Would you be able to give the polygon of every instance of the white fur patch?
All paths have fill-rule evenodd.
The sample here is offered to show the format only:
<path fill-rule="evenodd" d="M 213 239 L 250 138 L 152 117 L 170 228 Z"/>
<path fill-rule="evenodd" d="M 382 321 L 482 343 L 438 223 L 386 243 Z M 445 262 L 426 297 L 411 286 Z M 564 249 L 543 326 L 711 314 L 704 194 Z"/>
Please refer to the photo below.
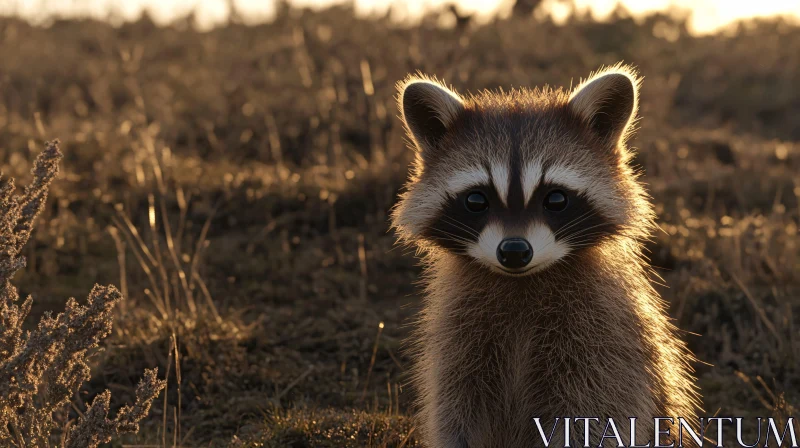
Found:
<path fill-rule="evenodd" d="M 467 252 L 473 258 L 496 271 L 514 275 L 514 272 L 510 272 L 502 266 L 497 258 L 497 248 L 505 238 L 518 237 L 524 237 L 530 244 L 533 250 L 533 258 L 527 266 L 519 270 L 519 274 L 529 274 L 540 271 L 558 261 L 569 253 L 569 247 L 555 240 L 554 234 L 547 225 L 540 223 L 534 223 L 527 230 L 524 235 L 514 234 L 507 234 L 500 223 L 492 222 L 483 229 L 477 242 L 468 247 Z"/>
<path fill-rule="evenodd" d="M 608 180 L 596 174 L 589 175 L 573 168 L 561 165 L 556 165 L 548 168 L 545 174 L 545 182 L 561 185 L 586 195 L 590 202 L 591 202 L 609 216 L 616 217 L 615 213 L 622 207 L 615 198 L 616 196 Z"/>
<path fill-rule="evenodd" d="M 504 205 L 509 206 L 507 201 L 511 178 L 510 173 L 510 166 L 502 164 L 501 162 L 493 162 L 491 166 L 491 177 L 497 193 Z"/>
<path fill-rule="evenodd" d="M 491 222 L 484 227 L 477 242 L 471 245 L 467 250 L 468 254 L 477 260 L 488 266 L 500 270 L 501 266 L 497 258 L 497 249 L 500 243 L 504 238 L 504 233 L 501 223 Z"/>
<path fill-rule="evenodd" d="M 469 169 L 459 170 L 449 174 L 446 180 L 446 190 L 449 195 L 454 196 L 471 187 L 489 184 L 489 175 L 483 167 L 475 167 Z"/>
<path fill-rule="evenodd" d="M 548 226 L 542 223 L 534 223 L 527 229 L 525 237 L 531 245 L 533 249 L 533 257 L 529 265 L 531 269 L 530 273 L 539 271 L 556 262 L 565 256 L 569 253 L 569 247 L 556 240 L 554 234 Z"/>
<path fill-rule="evenodd" d="M 545 182 L 562 185 L 576 191 L 584 193 L 588 190 L 589 183 L 585 177 L 581 173 L 574 169 L 564 166 L 556 165 L 549 168 L 545 174 Z"/>
<path fill-rule="evenodd" d="M 526 206 L 530 200 L 539 184 L 542 176 L 542 165 L 540 160 L 534 160 L 526 163 L 523 169 L 521 179 L 524 196 L 524 206 Z"/>

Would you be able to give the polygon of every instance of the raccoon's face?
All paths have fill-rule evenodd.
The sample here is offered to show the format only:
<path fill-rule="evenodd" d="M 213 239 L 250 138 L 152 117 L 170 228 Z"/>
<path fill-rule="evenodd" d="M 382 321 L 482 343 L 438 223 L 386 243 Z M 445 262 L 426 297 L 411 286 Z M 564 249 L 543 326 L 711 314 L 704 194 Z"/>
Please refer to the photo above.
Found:
<path fill-rule="evenodd" d="M 628 69 L 617 67 L 592 77 L 570 95 L 557 91 L 513 91 L 509 93 L 488 93 L 464 99 L 437 82 L 424 78 L 414 78 L 401 85 L 400 105 L 407 131 L 417 150 L 415 172 L 393 213 L 393 223 L 402 238 L 416 242 L 423 248 L 445 250 L 471 259 L 496 272 L 514 276 L 531 275 L 616 235 L 650 218 L 642 190 L 626 163 L 627 155 L 624 142 L 636 112 L 638 82 Z"/>

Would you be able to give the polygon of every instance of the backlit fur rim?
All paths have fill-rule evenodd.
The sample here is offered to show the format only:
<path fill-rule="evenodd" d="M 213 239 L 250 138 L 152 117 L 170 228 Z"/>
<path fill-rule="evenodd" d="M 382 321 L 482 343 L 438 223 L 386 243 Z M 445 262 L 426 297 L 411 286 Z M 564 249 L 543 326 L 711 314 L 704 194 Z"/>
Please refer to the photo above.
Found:
<path fill-rule="evenodd" d="M 398 243 L 404 244 L 421 243 L 417 238 L 421 229 L 416 226 L 409 220 L 405 220 L 401 218 L 410 212 L 407 208 L 409 205 L 406 200 L 410 195 L 424 167 L 420 154 L 422 150 L 421 142 L 418 142 L 406 120 L 403 105 L 403 99 L 406 88 L 415 83 L 427 83 L 447 93 L 463 106 L 465 102 L 460 95 L 443 81 L 434 76 L 430 76 L 418 71 L 414 74 L 409 75 L 403 80 L 396 83 L 397 90 L 396 99 L 399 115 L 405 129 L 408 146 L 415 150 L 416 157 L 409 174 L 409 178 L 405 185 L 406 191 L 400 194 L 400 199 L 391 210 L 392 226 L 398 237 Z M 437 191 L 428 193 L 436 195 Z"/>
<path fill-rule="evenodd" d="M 401 119 L 405 129 L 407 137 L 415 144 L 414 146 L 418 151 L 422 150 L 421 144 L 413 134 L 409 125 L 406 119 L 403 103 L 404 95 L 406 90 L 410 85 L 418 83 L 425 83 L 446 93 L 461 106 L 461 109 L 454 108 L 452 103 L 442 101 L 438 101 L 434 111 L 440 114 L 439 118 L 447 127 L 464 107 L 464 102 L 462 98 L 453 88 L 434 76 L 429 76 L 419 71 L 417 73 L 407 76 L 404 80 L 400 81 L 396 84 L 397 91 L 396 100 Z M 435 101 L 440 99 L 432 95 L 431 99 Z"/>
<path fill-rule="evenodd" d="M 635 67 L 631 65 L 620 62 L 611 66 L 603 67 L 591 73 L 588 78 L 582 79 L 578 86 L 573 90 L 569 97 L 570 104 L 580 92 L 587 86 L 596 81 L 604 76 L 611 74 L 617 74 L 622 75 L 628 78 L 634 87 L 633 106 L 631 115 L 620 137 L 619 144 L 624 146 L 631 135 L 635 132 L 637 123 L 639 119 L 639 94 L 643 78 Z"/>

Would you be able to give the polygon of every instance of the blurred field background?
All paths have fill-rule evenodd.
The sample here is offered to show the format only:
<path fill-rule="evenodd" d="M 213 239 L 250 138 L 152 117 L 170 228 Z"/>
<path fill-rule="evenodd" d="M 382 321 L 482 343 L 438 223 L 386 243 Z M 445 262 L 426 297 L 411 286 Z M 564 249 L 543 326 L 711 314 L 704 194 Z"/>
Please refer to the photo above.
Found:
<path fill-rule="evenodd" d="M 198 32 L 191 14 L 160 27 L 148 16 L 115 27 L 93 19 L 62 19 L 39 27 L 17 17 L 0 17 L 0 167 L 25 185 L 31 164 L 46 139 L 61 138 L 65 159 L 26 254 L 29 266 L 15 281 L 22 293 L 36 296 L 34 314 L 62 309 L 66 297 L 84 297 L 94 283 L 117 285 L 126 297 L 105 348 L 94 356 L 93 380 L 74 396 L 72 418 L 99 392 L 109 387 L 117 404 L 129 401 L 143 369 L 157 366 L 170 382 L 139 434 L 113 443 L 146 446 L 415 447 L 403 341 L 419 305 L 415 257 L 395 244 L 386 219 L 411 161 L 394 105 L 394 83 L 417 69 L 443 78 L 462 92 L 499 87 L 573 84 L 601 65 L 624 61 L 637 65 L 644 76 L 641 129 L 633 143 L 659 214 L 660 231 L 648 246 L 673 317 L 701 362 L 695 365 L 707 416 L 797 416 L 800 393 L 800 25 L 790 19 L 751 19 L 703 36 L 689 33 L 688 16 L 653 12 L 635 19 L 621 7 L 603 22 L 577 11 L 558 24 L 540 11 L 478 22 L 456 8 L 434 8 L 416 23 L 396 23 L 390 15 L 362 17 L 349 5 L 309 10 L 277 2 L 273 22 L 251 25 L 233 13 L 223 26 Z"/>

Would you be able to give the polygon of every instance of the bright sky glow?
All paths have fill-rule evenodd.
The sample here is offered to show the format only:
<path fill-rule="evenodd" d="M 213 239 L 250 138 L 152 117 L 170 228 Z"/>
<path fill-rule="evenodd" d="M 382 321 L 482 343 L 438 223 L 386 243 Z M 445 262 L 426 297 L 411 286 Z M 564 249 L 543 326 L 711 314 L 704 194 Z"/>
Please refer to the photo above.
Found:
<path fill-rule="evenodd" d="M 48 15 L 107 17 L 111 15 L 117 18 L 134 19 L 146 8 L 150 10 L 156 20 L 163 23 L 184 15 L 195 8 L 201 27 L 207 28 L 224 21 L 228 13 L 228 0 L 6 0 L 0 2 L 0 14 L 15 13 L 34 20 L 41 20 Z M 676 8 L 693 11 L 692 30 L 699 33 L 710 32 L 737 19 L 782 14 L 800 18 L 800 0 L 576 0 L 576 5 L 582 10 L 591 9 L 596 16 L 602 17 L 612 11 L 617 3 L 621 3 L 635 14 L 656 10 Z M 395 17 L 412 20 L 421 16 L 424 11 L 450 3 L 450 0 L 404 0 L 395 2 L 384 0 L 355 0 L 357 10 L 364 14 L 385 12 L 389 4 L 395 3 Z M 256 22 L 268 20 L 274 12 L 274 3 L 269 0 L 233 0 L 248 22 Z M 464 12 L 475 12 L 485 18 L 498 10 L 508 10 L 514 0 L 459 0 L 458 4 Z M 335 3 L 335 0 L 294 0 L 295 5 L 318 6 Z M 563 10 L 554 0 L 544 0 L 554 6 L 554 15 Z"/>

